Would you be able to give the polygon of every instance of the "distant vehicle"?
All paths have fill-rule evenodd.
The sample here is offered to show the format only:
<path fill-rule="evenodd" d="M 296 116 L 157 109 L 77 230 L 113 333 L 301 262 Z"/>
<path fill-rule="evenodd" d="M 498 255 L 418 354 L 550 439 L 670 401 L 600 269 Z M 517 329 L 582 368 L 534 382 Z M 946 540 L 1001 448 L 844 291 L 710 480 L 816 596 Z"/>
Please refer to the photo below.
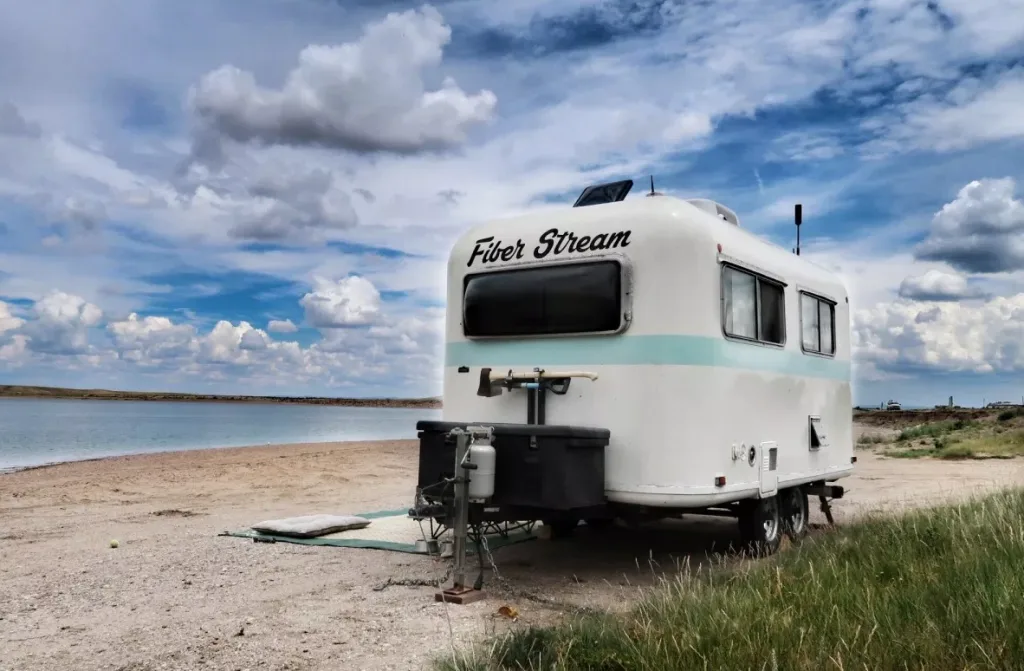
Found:
<path fill-rule="evenodd" d="M 468 519 L 475 523 L 541 520 L 556 535 L 569 534 L 581 521 L 600 527 L 617 519 L 656 519 L 696 513 L 737 517 L 744 542 L 759 553 L 775 552 L 784 534 L 797 538 L 808 532 L 808 496 L 842 498 L 843 488 L 830 484 L 853 473 L 850 316 L 847 289 L 835 273 L 741 228 L 735 212 L 712 200 L 656 196 L 621 202 L 633 181 L 588 187 L 573 208 L 493 221 L 467 231 L 449 254 L 442 421 L 419 421 L 419 478 L 412 516 L 458 528 L 450 484 L 468 476 Z"/>
<path fill-rule="evenodd" d="M 891 411 L 898 411 L 902 409 L 902 407 L 900 403 L 894 400 L 889 400 L 885 405 L 885 409 Z"/>

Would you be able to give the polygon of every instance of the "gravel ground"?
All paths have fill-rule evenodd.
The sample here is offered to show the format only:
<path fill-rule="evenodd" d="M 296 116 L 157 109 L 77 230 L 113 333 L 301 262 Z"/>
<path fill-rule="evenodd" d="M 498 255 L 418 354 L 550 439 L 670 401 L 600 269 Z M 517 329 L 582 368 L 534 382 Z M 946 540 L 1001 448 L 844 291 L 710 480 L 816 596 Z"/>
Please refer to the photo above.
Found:
<path fill-rule="evenodd" d="M 422 669 L 432 657 L 508 627 L 552 621 L 572 607 L 624 608 L 678 564 L 708 562 L 708 552 L 734 538 L 734 522 L 712 518 L 593 533 L 583 528 L 571 541 L 540 541 L 504 548 L 494 553 L 503 581 L 487 573 L 488 599 L 466 606 L 436 604 L 431 586 L 384 586 L 388 580 L 428 580 L 445 569 L 429 558 L 372 550 L 261 544 L 216 535 L 263 519 L 320 512 L 348 513 L 407 506 L 415 482 L 416 445 L 411 441 L 256 447 L 127 457 L 66 464 L 0 476 L 0 670 L 296 669 Z M 1002 485 L 1024 484 L 1024 463 L 1017 461 L 950 462 L 888 459 L 861 449 L 857 475 L 845 481 L 849 497 L 834 504 L 838 524 L 871 510 L 888 510 L 956 498 Z M 505 603 L 518 609 L 521 618 L 514 624 L 496 613 Z M 815 509 L 811 522 L 824 522 Z"/>

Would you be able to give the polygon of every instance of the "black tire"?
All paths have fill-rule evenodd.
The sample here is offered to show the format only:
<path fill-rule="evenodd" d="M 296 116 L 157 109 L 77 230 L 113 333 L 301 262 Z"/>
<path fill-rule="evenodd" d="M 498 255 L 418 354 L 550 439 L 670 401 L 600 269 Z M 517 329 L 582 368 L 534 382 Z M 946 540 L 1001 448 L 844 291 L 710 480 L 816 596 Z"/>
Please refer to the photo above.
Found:
<path fill-rule="evenodd" d="M 569 538 L 579 523 L 579 520 L 568 520 L 561 519 L 557 520 L 544 520 L 543 525 L 551 529 L 550 539 Z"/>
<path fill-rule="evenodd" d="M 739 528 L 744 550 L 751 555 L 760 557 L 772 555 L 780 548 L 782 536 L 782 521 L 779 508 L 779 496 L 776 495 L 761 499 L 750 499 L 740 502 Z"/>
<path fill-rule="evenodd" d="M 794 487 L 783 490 L 779 495 L 780 501 L 780 511 L 783 532 L 794 541 L 804 538 L 809 533 L 809 505 L 807 493 L 803 487 Z"/>
<path fill-rule="evenodd" d="M 590 518 L 585 520 L 587 526 L 596 530 L 602 530 L 610 528 L 614 522 L 614 518 Z"/>

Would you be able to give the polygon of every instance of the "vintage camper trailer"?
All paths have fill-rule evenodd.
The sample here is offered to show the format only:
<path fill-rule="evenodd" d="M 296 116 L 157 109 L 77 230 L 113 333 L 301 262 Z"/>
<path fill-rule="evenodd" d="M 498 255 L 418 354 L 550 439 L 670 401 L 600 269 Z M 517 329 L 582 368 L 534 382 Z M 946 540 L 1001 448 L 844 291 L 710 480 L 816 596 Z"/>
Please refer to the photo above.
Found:
<path fill-rule="evenodd" d="M 468 521 L 537 519 L 565 534 L 582 522 L 598 526 L 611 520 L 667 517 L 689 512 L 736 515 L 744 540 L 763 551 L 773 552 L 784 532 L 798 537 L 807 530 L 808 495 L 839 499 L 843 488 L 829 485 L 853 471 L 850 324 L 847 291 L 835 274 L 744 229 L 733 210 L 709 200 L 687 200 L 658 194 L 622 200 L 632 181 L 589 188 L 574 207 L 489 222 L 466 232 L 452 248 L 448 265 L 447 318 L 442 421 L 420 421 L 420 469 L 415 516 L 452 520 L 452 478 L 465 478 Z M 464 449 L 456 456 L 462 429 L 466 434 Z"/>

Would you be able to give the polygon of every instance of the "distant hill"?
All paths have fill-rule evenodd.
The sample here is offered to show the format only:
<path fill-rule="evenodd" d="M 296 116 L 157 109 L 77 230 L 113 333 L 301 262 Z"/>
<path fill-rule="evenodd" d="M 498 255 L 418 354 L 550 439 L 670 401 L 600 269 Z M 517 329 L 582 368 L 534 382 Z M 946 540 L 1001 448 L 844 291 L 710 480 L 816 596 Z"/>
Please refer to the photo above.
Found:
<path fill-rule="evenodd" d="M 193 394 L 165 392 L 141 392 L 98 389 L 82 389 L 54 387 L 11 385 L 0 385 L 0 398 L 32 398 L 143 401 L 216 402 L 328 405 L 352 407 L 441 408 L 440 398 L 352 398 L 304 397 Z"/>

